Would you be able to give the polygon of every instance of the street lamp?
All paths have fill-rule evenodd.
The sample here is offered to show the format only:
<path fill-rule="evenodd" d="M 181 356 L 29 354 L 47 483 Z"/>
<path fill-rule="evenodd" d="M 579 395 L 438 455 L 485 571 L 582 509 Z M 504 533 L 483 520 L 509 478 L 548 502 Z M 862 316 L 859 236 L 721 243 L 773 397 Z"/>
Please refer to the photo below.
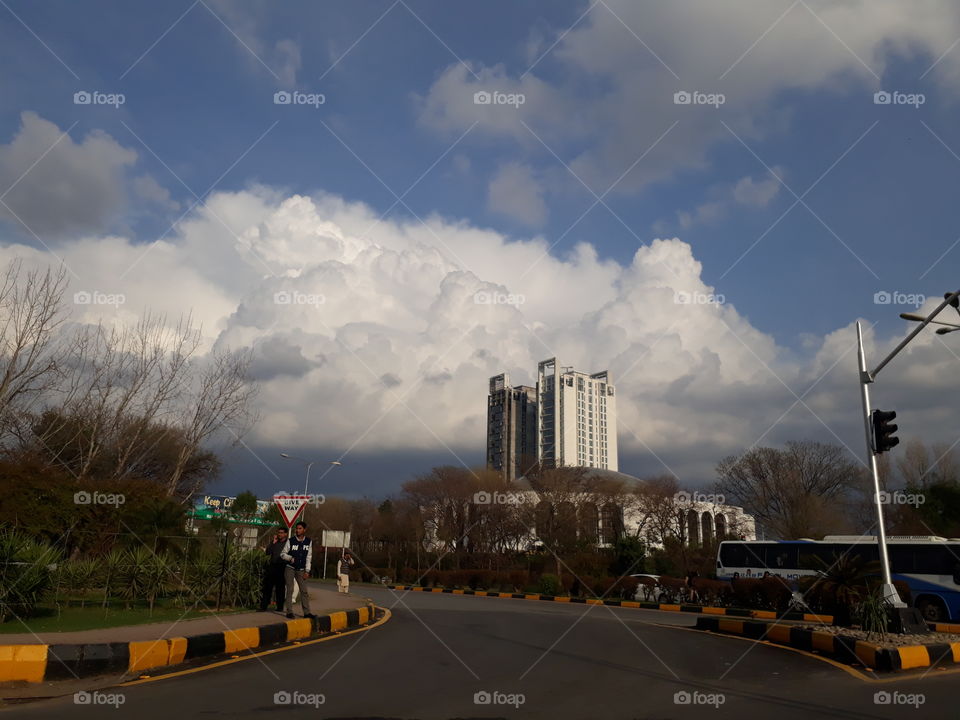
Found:
<path fill-rule="evenodd" d="M 319 461 L 313 460 L 309 460 L 299 457 L 290 455 L 286 453 L 281 453 L 281 458 L 299 461 L 305 463 L 306 467 L 306 473 L 304 491 L 303 495 L 307 495 L 307 492 L 311 467 Z M 335 460 L 333 461 L 329 461 L 330 466 L 342 466 L 342 462 Z"/>
<path fill-rule="evenodd" d="M 867 367 L 863 343 L 861 322 L 856 323 L 858 346 L 859 374 L 868 459 L 873 480 L 878 530 L 878 543 L 883 579 L 883 596 L 894 608 L 902 608 L 906 607 L 892 583 L 882 506 L 879 476 L 876 457 L 878 449 L 872 435 L 872 416 L 870 402 L 869 384 L 874 383 L 879 372 L 898 354 L 929 324 L 933 323 L 950 326 L 941 329 L 951 333 L 960 327 L 935 321 L 934 318 L 949 305 L 960 311 L 960 290 L 945 294 L 943 302 L 927 316 L 905 313 L 900 316 L 905 319 L 919 321 L 920 325 L 905 338 L 870 372 Z M 938 334 L 946 334 L 938 330 Z"/>

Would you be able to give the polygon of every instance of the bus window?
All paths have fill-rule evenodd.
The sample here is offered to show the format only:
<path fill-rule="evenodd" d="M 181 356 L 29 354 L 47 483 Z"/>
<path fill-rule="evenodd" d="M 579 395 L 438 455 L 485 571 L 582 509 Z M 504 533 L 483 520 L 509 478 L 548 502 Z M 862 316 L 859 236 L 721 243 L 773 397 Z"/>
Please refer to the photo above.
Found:
<path fill-rule="evenodd" d="M 765 567 L 774 571 L 783 569 L 783 570 L 796 568 L 798 560 L 798 551 L 797 546 L 788 544 L 779 544 L 765 547 Z"/>
<path fill-rule="evenodd" d="M 953 575 L 953 567 L 957 562 L 948 548 L 941 546 L 920 546 L 913 548 L 914 564 L 914 572 L 920 574 Z"/>
<path fill-rule="evenodd" d="M 720 548 L 720 561 L 724 567 L 747 567 L 747 553 L 744 545 L 732 543 L 723 543 Z"/>
<path fill-rule="evenodd" d="M 915 572 L 914 553 L 914 549 L 908 546 L 900 545 L 890 545 L 888 549 L 891 571 L 895 573 L 906 574 Z"/>

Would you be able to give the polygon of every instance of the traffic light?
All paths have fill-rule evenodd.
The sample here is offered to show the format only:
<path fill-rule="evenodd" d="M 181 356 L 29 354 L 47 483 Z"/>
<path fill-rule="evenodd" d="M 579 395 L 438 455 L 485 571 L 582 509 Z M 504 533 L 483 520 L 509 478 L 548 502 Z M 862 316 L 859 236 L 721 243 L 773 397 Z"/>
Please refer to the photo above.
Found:
<path fill-rule="evenodd" d="M 882 453 L 891 449 L 900 443 L 900 439 L 894 436 L 899 427 L 891 422 L 896 418 L 896 411 L 890 411 L 874 410 L 872 414 L 872 419 L 874 431 L 874 445 L 876 453 Z"/>

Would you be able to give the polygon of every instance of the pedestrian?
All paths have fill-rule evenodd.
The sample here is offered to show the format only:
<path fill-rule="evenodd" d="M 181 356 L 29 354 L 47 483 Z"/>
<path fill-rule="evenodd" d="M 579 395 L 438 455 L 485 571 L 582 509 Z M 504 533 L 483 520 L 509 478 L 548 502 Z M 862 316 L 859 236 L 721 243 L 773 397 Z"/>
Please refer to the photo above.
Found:
<path fill-rule="evenodd" d="M 688 601 L 693 603 L 697 598 L 697 592 L 695 586 L 695 582 L 699 576 L 698 572 L 695 569 L 688 572 L 685 583 L 687 592 L 686 593 Z"/>
<path fill-rule="evenodd" d="M 299 590 L 299 599 L 304 617 L 313 618 L 314 616 L 310 611 L 309 594 L 306 582 L 308 578 L 312 564 L 312 540 L 306 536 L 306 523 L 301 521 L 296 524 L 294 536 L 287 540 L 281 557 L 286 561 L 285 574 L 286 586 L 285 609 L 287 618 L 293 618 L 293 598 L 294 584 Z"/>
<path fill-rule="evenodd" d="M 264 568 L 262 594 L 259 611 L 266 612 L 270 603 L 271 597 L 275 600 L 276 610 L 281 613 L 284 607 L 286 582 L 285 577 L 286 561 L 281 557 L 287 541 L 288 532 L 287 528 L 277 528 L 271 543 L 263 549 L 268 558 Z"/>
<path fill-rule="evenodd" d="M 338 593 L 349 593 L 349 573 L 355 562 L 349 550 L 344 550 L 338 562 L 337 572 L 338 582 Z"/>

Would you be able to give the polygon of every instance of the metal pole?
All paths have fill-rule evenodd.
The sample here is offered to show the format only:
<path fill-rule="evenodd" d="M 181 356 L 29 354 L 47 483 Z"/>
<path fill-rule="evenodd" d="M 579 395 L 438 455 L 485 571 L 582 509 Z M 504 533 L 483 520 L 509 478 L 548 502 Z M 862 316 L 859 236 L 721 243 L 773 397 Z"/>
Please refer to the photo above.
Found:
<path fill-rule="evenodd" d="M 878 365 L 868 376 L 869 382 L 873 381 L 878 373 L 941 312 L 949 304 L 960 296 L 960 290 L 946 296 L 942 303 L 928 315 L 926 319 L 918 326 L 905 338 L 898 345 L 888 356 L 881 361 Z"/>
<path fill-rule="evenodd" d="M 858 320 L 857 325 L 858 355 L 860 374 L 860 382 L 868 460 L 873 480 L 874 502 L 876 506 L 878 534 L 878 546 L 883 578 L 883 594 L 886 600 L 894 607 L 906 607 L 893 585 L 886 542 L 886 537 L 882 505 L 880 501 L 880 484 L 879 475 L 872 435 L 871 410 L 869 392 L 869 385 L 872 381 L 867 369 L 863 344 L 861 324 Z"/>
<path fill-rule="evenodd" d="M 222 559 L 219 584 L 217 606 L 217 611 L 221 610 L 221 604 L 223 591 L 223 587 L 227 561 L 227 543 L 229 532 L 229 530 L 224 530 L 223 555 Z"/>
<path fill-rule="evenodd" d="M 324 544 L 324 554 L 323 573 L 322 578 L 325 579 L 326 577 L 326 572 L 328 553 L 328 549 L 326 544 Z"/>
<path fill-rule="evenodd" d="M 309 480 L 310 469 L 313 463 L 315 462 L 311 461 L 312 462 L 307 463 L 306 472 L 305 486 L 304 491 L 304 495 L 307 495 L 307 491 Z"/>

